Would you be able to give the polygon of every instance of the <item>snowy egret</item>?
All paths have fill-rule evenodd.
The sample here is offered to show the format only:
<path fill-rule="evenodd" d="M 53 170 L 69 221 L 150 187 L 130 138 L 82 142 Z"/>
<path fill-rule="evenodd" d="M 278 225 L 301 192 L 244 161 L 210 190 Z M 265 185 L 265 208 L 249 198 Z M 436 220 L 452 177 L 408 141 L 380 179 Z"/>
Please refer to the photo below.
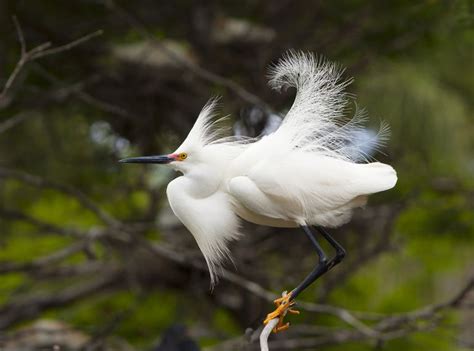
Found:
<path fill-rule="evenodd" d="M 353 209 L 366 203 L 367 195 L 393 188 L 397 180 L 396 172 L 391 166 L 377 162 L 359 162 L 365 156 L 363 147 L 357 140 L 365 114 L 357 110 L 350 122 L 342 122 L 351 98 L 344 90 L 351 80 L 341 81 L 342 70 L 336 65 L 307 53 L 289 52 L 270 70 L 270 85 L 275 88 L 296 87 L 295 101 L 277 130 L 260 138 L 243 140 L 224 136 L 215 119 L 215 99 L 205 105 L 184 142 L 172 154 L 129 158 L 119 161 L 125 163 L 150 163 L 167 165 L 183 174 L 168 184 L 167 195 L 172 210 L 193 235 L 208 264 L 212 285 L 216 282 L 218 269 L 229 255 L 228 243 L 240 236 L 239 227 L 240 218 L 257 224 L 276 227 L 300 227 L 310 240 L 319 258 L 314 270 L 292 291 L 276 301 L 276 310 L 268 315 L 265 322 L 278 318 L 279 322 L 274 331 L 285 330 L 289 324 L 283 324 L 283 318 L 288 312 L 298 313 L 292 309 L 295 298 L 309 285 L 340 262 L 345 257 L 345 250 L 323 227 L 335 228 L 349 221 Z M 316 237 L 317 232 L 337 251 L 335 257 L 328 259 Z M 379 133 L 379 141 L 388 130 L 383 124 Z"/>

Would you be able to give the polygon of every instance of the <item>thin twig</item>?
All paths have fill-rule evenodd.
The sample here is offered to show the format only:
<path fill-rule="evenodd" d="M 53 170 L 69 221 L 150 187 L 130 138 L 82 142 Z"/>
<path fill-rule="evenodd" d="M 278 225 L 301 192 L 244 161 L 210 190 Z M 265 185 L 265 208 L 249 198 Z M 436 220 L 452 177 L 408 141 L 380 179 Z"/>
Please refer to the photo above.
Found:
<path fill-rule="evenodd" d="M 22 56 L 26 54 L 26 44 L 23 32 L 20 24 L 16 16 L 13 16 L 12 18 L 14 23 L 17 34 L 18 39 L 20 43 L 21 54 Z"/>
<path fill-rule="evenodd" d="M 19 75 L 26 65 L 31 62 L 43 57 L 55 54 L 69 50 L 97 36 L 101 35 L 104 31 L 99 30 L 79 38 L 69 43 L 49 49 L 51 46 L 51 42 L 46 42 L 39 45 L 28 51 L 26 45 L 24 34 L 18 19 L 13 16 L 13 20 L 17 34 L 18 40 L 20 44 L 20 57 L 13 70 L 0 92 L 0 107 L 7 105 L 10 100 L 8 94 Z"/>
<path fill-rule="evenodd" d="M 82 101 L 96 108 L 105 112 L 114 114 L 124 118 L 135 119 L 136 117 L 131 113 L 124 108 L 119 106 L 99 99 L 84 91 L 84 87 L 86 84 L 97 80 L 97 77 L 92 77 L 92 79 L 74 84 L 72 86 L 62 89 L 62 96 L 66 96 L 70 94 L 74 95 Z M 38 73 L 50 82 L 58 85 L 66 83 L 60 79 L 49 72 L 38 64 L 37 64 L 32 67 Z"/>
<path fill-rule="evenodd" d="M 3 133 L 24 121 L 33 115 L 32 113 L 24 112 L 22 112 L 12 117 L 1 123 L 0 124 L 0 134 Z"/>
<path fill-rule="evenodd" d="M 32 61 L 33 60 L 50 55 L 51 55 L 63 52 L 71 49 L 95 37 L 99 36 L 103 34 L 103 30 L 98 30 L 96 31 L 88 34 L 73 41 L 63 45 L 46 50 L 40 50 L 39 52 L 35 53 L 31 56 Z"/>

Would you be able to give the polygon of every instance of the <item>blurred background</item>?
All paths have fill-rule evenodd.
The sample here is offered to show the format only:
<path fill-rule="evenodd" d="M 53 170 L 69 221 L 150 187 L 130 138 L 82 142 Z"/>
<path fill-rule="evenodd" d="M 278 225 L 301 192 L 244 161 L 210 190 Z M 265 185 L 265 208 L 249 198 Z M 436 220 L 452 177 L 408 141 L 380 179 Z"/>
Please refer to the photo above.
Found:
<path fill-rule="evenodd" d="M 0 350 L 253 350 L 262 319 L 273 309 L 272 297 L 295 286 L 312 268 L 317 258 L 300 231 L 245 225 L 243 240 L 232 244 L 236 267 L 229 266 L 213 292 L 203 258 L 192 237 L 170 212 L 165 195 L 166 183 L 176 175 L 158 167 L 122 166 L 116 160 L 128 156 L 172 152 L 186 135 L 208 97 L 222 95 L 221 115 L 230 115 L 236 133 L 259 134 L 272 114 L 284 113 L 293 101 L 294 91 L 278 93 L 267 87 L 267 67 L 290 48 L 318 53 L 346 67 L 345 77 L 356 77 L 349 90 L 370 116 L 369 128 L 385 120 L 391 125 L 391 138 L 376 159 L 394 165 L 400 179 L 395 189 L 372 196 L 366 209 L 356 212 L 353 221 L 333 233 L 349 252 L 346 260 L 301 295 L 301 316 L 292 316 L 290 331 L 271 337 L 271 350 L 472 350 L 474 346 L 473 276 L 474 224 L 473 14 L 471 1 L 258 1 L 150 1 L 95 0 L 55 1 L 0 0 Z"/>

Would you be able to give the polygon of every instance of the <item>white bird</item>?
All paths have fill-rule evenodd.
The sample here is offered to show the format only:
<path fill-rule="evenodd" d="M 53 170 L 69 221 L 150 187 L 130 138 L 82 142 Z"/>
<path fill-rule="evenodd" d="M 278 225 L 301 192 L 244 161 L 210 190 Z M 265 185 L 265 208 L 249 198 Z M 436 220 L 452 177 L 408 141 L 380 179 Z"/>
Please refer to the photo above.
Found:
<path fill-rule="evenodd" d="M 349 122 L 341 122 L 352 98 L 344 91 L 350 81 L 341 81 L 342 70 L 336 65 L 306 53 L 290 51 L 270 71 L 270 85 L 275 88 L 295 87 L 297 91 L 294 103 L 277 130 L 260 138 L 241 140 L 224 136 L 215 119 L 215 98 L 205 105 L 184 142 L 172 154 L 129 158 L 120 161 L 126 163 L 149 163 L 164 164 L 183 174 L 168 184 L 167 195 L 172 210 L 193 235 L 208 264 L 212 285 L 216 282 L 218 269 L 230 255 L 228 243 L 241 235 L 239 230 L 241 219 L 257 224 L 275 227 L 301 227 L 316 249 L 320 260 L 315 268 L 297 288 L 276 301 L 277 309 L 267 316 L 266 322 L 274 318 L 280 318 L 275 331 L 286 329 L 289 324 L 283 324 L 283 318 L 291 308 L 297 295 L 315 280 L 343 259 L 346 251 L 322 227 L 337 227 L 349 221 L 353 209 L 365 205 L 368 195 L 393 188 L 397 180 L 396 172 L 391 166 L 377 162 L 355 163 L 365 157 L 364 150 L 357 141 L 365 116 L 359 110 Z M 336 256 L 329 261 L 313 233 L 312 226 L 336 249 Z M 379 134 L 380 141 L 389 130 L 382 123 Z"/>

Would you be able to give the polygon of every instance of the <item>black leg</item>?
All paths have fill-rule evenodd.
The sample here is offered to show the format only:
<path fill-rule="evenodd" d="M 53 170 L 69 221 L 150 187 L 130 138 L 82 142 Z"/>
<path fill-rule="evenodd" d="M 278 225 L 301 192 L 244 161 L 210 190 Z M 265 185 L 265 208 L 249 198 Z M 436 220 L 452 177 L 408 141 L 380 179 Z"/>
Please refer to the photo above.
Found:
<path fill-rule="evenodd" d="M 319 243 L 308 226 L 301 226 L 301 227 L 312 243 L 316 250 L 319 258 L 318 264 L 313 270 L 291 293 L 291 299 L 294 299 L 304 290 L 317 279 L 343 260 L 346 254 L 345 249 L 324 229 L 320 227 L 315 227 L 320 234 L 325 238 L 336 251 L 336 256 L 329 261 L 328 261 L 327 257 Z"/>
<path fill-rule="evenodd" d="M 346 255 L 346 251 L 328 232 L 322 227 L 315 226 L 314 228 L 323 236 L 336 251 L 336 256 L 329 261 L 328 264 L 328 270 L 332 268 L 339 263 L 344 259 Z"/>
<path fill-rule="evenodd" d="M 318 278 L 326 272 L 327 272 L 328 262 L 326 255 L 318 242 L 314 236 L 311 230 L 308 226 L 301 226 L 301 227 L 310 240 L 314 246 L 317 252 L 319 259 L 317 266 L 313 270 L 291 293 L 291 299 L 295 298 L 305 289 Z"/>

